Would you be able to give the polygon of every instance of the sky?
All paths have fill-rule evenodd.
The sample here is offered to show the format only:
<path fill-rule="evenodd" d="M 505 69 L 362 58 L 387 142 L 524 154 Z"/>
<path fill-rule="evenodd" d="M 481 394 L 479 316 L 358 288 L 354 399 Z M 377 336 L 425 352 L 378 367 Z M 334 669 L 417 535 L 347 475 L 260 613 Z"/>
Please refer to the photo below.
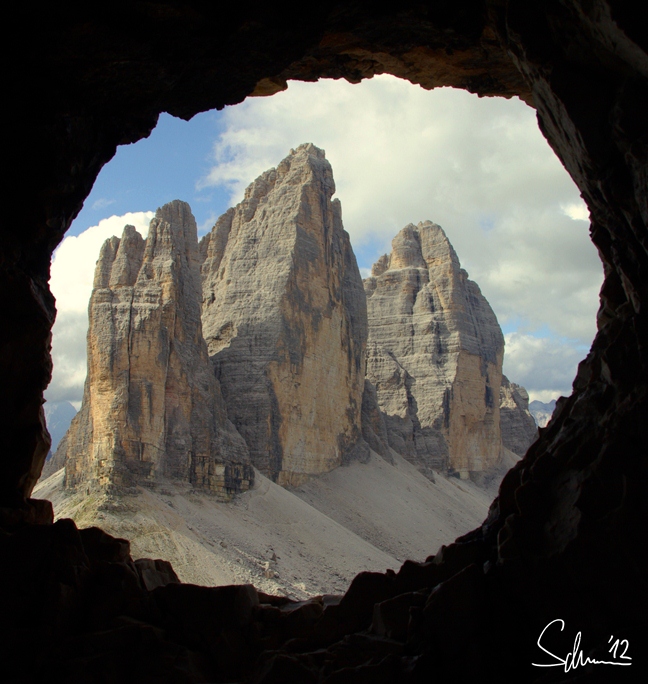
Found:
<path fill-rule="evenodd" d="M 45 396 L 50 401 L 68 400 L 80 405 L 86 369 L 87 306 L 91 292 L 94 268 L 102 242 L 111 235 L 119 235 L 128 222 L 144 234 L 156 208 L 176 198 L 190 203 L 201 235 L 207 233 L 219 215 L 242 199 L 244 188 L 262 172 L 277 165 L 295 146 L 308 141 L 324 149 L 332 167 L 343 216 L 363 277 L 381 254 L 390 251 L 391 240 L 406 224 L 430 219 L 443 227 L 471 279 L 476 281 L 498 317 L 506 341 L 504 371 L 510 380 L 526 387 L 532 399 L 546 401 L 570 393 L 578 362 L 586 356 L 594 336 L 602 267 L 589 235 L 589 214 L 575 185 L 539 131 L 533 110 L 517 99 L 481 98 L 449 87 L 428 91 L 390 76 L 378 76 L 358 84 L 329 80 L 312 83 L 290 82 L 288 90 L 268 98 L 250 98 L 239 105 L 201 114 L 187 123 L 164 114 L 148 139 L 119 148 L 113 160 L 104 167 L 82 209 L 53 258 L 50 286 L 57 300 L 58 314 L 53 333 L 54 376 Z"/>

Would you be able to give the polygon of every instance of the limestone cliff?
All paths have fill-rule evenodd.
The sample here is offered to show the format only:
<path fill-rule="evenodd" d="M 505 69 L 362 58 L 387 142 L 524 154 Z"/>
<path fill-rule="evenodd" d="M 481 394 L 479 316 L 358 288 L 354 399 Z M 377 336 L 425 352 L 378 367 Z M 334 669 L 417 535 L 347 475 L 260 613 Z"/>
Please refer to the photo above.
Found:
<path fill-rule="evenodd" d="M 158 210 L 145 241 L 132 226 L 126 226 L 121 239 L 114 237 L 104 242 L 96 268 L 94 286 L 89 306 L 88 367 L 82 406 L 60 448 L 65 458 L 66 485 L 74 487 L 121 489 L 166 478 L 184 481 L 226 496 L 249 486 L 252 474 L 246 445 L 229 421 L 202 335 L 200 312 L 201 302 L 200 265 L 195 221 L 187 204 L 176 200 Z"/>
<path fill-rule="evenodd" d="M 264 173 L 247 188 L 243 201 L 223 215 L 201 243 L 203 288 L 203 330 L 226 403 L 229 416 L 248 444 L 254 465 L 281 484 L 297 485 L 312 475 L 329 471 L 340 464 L 361 439 L 360 422 L 365 371 L 366 305 L 360 275 L 342 220 L 339 200 L 331 200 L 335 187 L 331 168 L 323 151 L 308 143 L 292 151 L 277 167 Z"/>
<path fill-rule="evenodd" d="M 535 420 L 529 411 L 529 397 L 525 388 L 509 381 L 507 377 L 502 374 L 502 383 L 500 389 L 500 425 L 503 445 L 519 456 L 524 456 L 528 448 L 538 438 L 538 432 Z"/>
<path fill-rule="evenodd" d="M 391 254 L 382 256 L 372 269 L 372 275 L 364 281 L 367 298 L 369 329 L 367 360 L 367 380 L 376 393 L 378 404 L 385 417 L 389 445 L 429 476 L 433 469 L 447 469 L 467 477 L 471 472 L 485 470 L 499 462 L 502 451 L 499 403 L 504 340 L 495 315 L 476 284 L 469 280 L 443 230 L 430 221 L 404 227 L 393 240 Z"/>

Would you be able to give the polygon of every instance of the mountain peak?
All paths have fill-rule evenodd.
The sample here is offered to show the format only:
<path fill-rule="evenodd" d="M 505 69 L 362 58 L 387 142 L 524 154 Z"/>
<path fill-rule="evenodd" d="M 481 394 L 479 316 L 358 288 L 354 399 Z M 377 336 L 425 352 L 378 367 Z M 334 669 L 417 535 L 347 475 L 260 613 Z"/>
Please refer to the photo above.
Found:
<path fill-rule="evenodd" d="M 366 305 L 359 271 L 341 217 L 340 203 L 330 199 L 335 189 L 332 170 L 322 150 L 307 142 L 294 150 L 274 168 L 264 173 L 247 188 L 244 200 L 220 219 L 201 245 L 203 285 L 203 324 L 210 355 L 222 386 L 230 417 L 248 443 L 255 466 L 279 483 L 297 485 L 311 475 L 326 472 L 341 464 L 360 439 L 360 416 L 364 383 L 366 331 Z"/>
<path fill-rule="evenodd" d="M 226 498 L 238 490 L 247 488 L 253 476 L 244 442 L 227 419 L 220 390 L 213 373 L 202 334 L 200 314 L 201 296 L 196 224 L 188 204 L 176 200 L 158 209 L 145 241 L 132 226 L 126 226 L 121 239 L 110 238 L 102 248 L 89 307 L 88 370 L 82 405 L 60 447 L 66 466 L 66 486 L 124 492 L 140 484 L 151 485 L 169 478 L 212 491 Z"/>

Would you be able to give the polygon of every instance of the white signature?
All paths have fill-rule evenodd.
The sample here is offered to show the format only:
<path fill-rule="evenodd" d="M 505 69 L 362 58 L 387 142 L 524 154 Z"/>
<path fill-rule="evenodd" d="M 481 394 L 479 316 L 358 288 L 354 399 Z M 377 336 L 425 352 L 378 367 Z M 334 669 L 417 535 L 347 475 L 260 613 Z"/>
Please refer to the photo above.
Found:
<path fill-rule="evenodd" d="M 628 666 L 632 664 L 632 658 L 626 655 L 629 647 L 629 643 L 627 639 L 617 639 L 613 641 L 614 636 L 609 637 L 608 644 L 612 643 L 608 652 L 612 654 L 613 660 L 599 660 L 589 657 L 584 657 L 583 652 L 580 648 L 581 636 L 580 630 L 576 635 L 573 648 L 563 659 L 548 650 L 540 643 L 546 631 L 555 623 L 560 623 L 560 631 L 564 631 L 565 623 L 563 619 L 557 619 L 550 622 L 542 631 L 537 641 L 538 647 L 548 655 L 555 659 L 555 662 L 540 664 L 536 663 L 532 663 L 533 666 L 540 667 L 564 667 L 565 672 L 590 664 L 595 665 L 607 665 Z M 622 653 L 618 655 L 620 649 Z"/>

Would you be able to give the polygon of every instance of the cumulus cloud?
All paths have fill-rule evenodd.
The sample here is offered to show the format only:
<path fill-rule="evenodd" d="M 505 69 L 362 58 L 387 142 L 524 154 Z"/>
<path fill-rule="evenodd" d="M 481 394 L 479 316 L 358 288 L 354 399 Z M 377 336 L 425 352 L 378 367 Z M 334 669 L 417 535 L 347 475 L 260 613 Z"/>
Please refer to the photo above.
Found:
<path fill-rule="evenodd" d="M 45 394 L 47 400 L 54 402 L 63 401 L 80 402 L 83 392 L 83 386 L 86 375 L 86 336 L 88 325 L 87 311 L 82 312 L 71 310 L 58 312 L 56 321 L 53 331 L 52 355 L 53 359 L 53 375 L 52 380 Z"/>
<path fill-rule="evenodd" d="M 50 287 L 56 299 L 57 316 L 53 331 L 52 355 L 54 366 L 52 381 L 45 394 L 48 401 L 66 401 L 77 402 L 81 400 L 86 372 L 86 336 L 88 323 L 87 310 L 92 288 L 95 267 L 101 246 L 105 240 L 114 235 L 121 236 L 125 225 L 131 224 L 145 237 L 154 212 L 134 212 L 119 216 L 112 216 L 99 222 L 97 226 L 91 227 L 79 235 L 66 237 L 54 253 L 51 269 Z"/>
<path fill-rule="evenodd" d="M 529 389 L 530 398 L 546 402 L 558 397 L 571 395 L 571 383 L 576 374 L 578 364 L 586 355 L 588 350 L 570 340 L 563 340 L 552 337 L 540 337 L 515 332 L 505 335 L 506 352 L 505 350 L 504 372 L 509 378 Z"/>
<path fill-rule="evenodd" d="M 588 213 L 579 192 L 538 129 L 533 110 L 517 99 L 479 98 L 464 91 L 442 88 L 430 92 L 387 75 L 356 85 L 331 80 L 314 83 L 290 83 L 288 90 L 269 98 L 249 99 L 241 105 L 224 110 L 224 129 L 213 147 L 214 167 L 200 182 L 201 187 L 220 185 L 229 188 L 232 203 L 240 201 L 245 187 L 260 173 L 279 162 L 291 148 L 308 141 L 324 148 L 333 168 L 345 223 L 362 269 L 368 269 L 379 254 L 389 250 L 392 237 L 407 223 L 430 219 L 442 225 L 472 279 L 478 282 L 504 328 L 544 341 L 558 339 L 566 350 L 589 346 L 595 333 L 595 316 L 602 277 L 601 263 L 588 235 Z M 564 365 L 560 388 L 570 386 L 575 365 Z M 558 357 L 540 353 L 540 348 L 528 344 L 524 350 L 547 362 Z"/>

